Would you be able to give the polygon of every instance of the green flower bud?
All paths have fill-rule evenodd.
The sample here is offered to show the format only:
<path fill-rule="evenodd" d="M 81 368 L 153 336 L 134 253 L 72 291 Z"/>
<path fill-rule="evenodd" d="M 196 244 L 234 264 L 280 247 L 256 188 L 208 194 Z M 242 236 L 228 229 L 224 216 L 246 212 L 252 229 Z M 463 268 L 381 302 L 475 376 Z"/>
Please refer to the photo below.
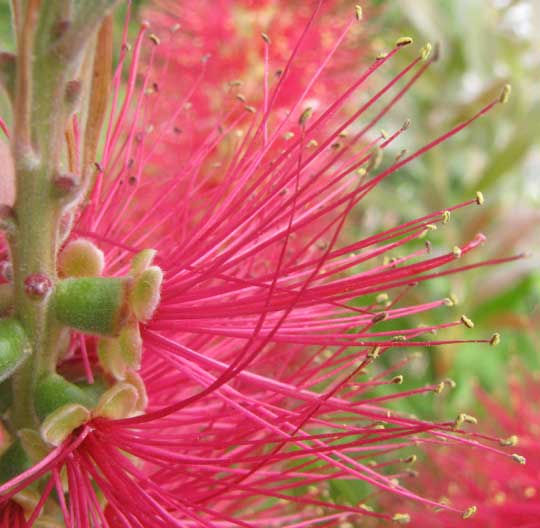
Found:
<path fill-rule="evenodd" d="M 88 408 L 92 408 L 96 402 L 86 391 L 57 374 L 50 374 L 44 376 L 39 380 L 35 390 L 35 410 L 39 418 L 43 419 L 51 414 L 57 409 L 71 403 L 76 403 Z"/>
<path fill-rule="evenodd" d="M 54 295 L 55 311 L 58 320 L 71 327 L 87 333 L 108 336 L 117 336 L 128 315 L 127 297 L 128 293 L 128 280 L 123 278 L 83 277 L 65 279 L 58 282 Z"/>
<path fill-rule="evenodd" d="M 65 277 L 76 277 L 99 276 L 103 271 L 105 263 L 104 255 L 102 251 L 90 241 L 83 239 L 77 239 L 67 244 L 59 255 L 58 262 L 58 269 L 60 274 Z"/>
<path fill-rule="evenodd" d="M 31 353 L 31 346 L 24 329 L 18 320 L 11 318 L 9 319 L 0 319 L 0 382 L 10 377 Z"/>

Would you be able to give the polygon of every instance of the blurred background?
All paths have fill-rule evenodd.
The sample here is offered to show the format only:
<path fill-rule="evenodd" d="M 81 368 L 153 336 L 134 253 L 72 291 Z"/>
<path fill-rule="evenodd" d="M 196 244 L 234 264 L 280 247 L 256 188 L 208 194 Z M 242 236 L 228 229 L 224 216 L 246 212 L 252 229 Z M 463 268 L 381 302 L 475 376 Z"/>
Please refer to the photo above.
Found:
<path fill-rule="evenodd" d="M 386 229 L 397 224 L 472 198 L 477 190 L 483 191 L 486 201 L 484 207 L 469 208 L 455 215 L 447 225 L 429 236 L 435 250 L 448 249 L 471 238 L 478 232 L 484 233 L 489 241 L 470 260 L 482 260 L 526 253 L 530 257 L 499 267 L 488 267 L 422 284 L 412 294 L 418 299 L 441 298 L 453 291 L 461 301 L 457 307 L 422 314 L 422 324 L 437 324 L 465 313 L 476 323 L 474 329 L 457 328 L 452 337 L 484 338 L 498 331 L 502 337 L 501 345 L 495 348 L 468 344 L 425 351 L 406 368 L 405 386 L 413 387 L 450 377 L 456 381 L 456 388 L 438 398 L 412 398 L 394 405 L 425 417 L 442 418 L 464 411 L 475 414 L 474 384 L 479 383 L 490 392 L 504 394 L 506 382 L 516 360 L 532 370 L 539 368 L 540 316 L 540 65 L 540 1 L 531 0 L 366 0 L 362 4 L 366 12 L 369 53 L 375 54 L 393 43 L 398 36 L 410 35 L 419 43 L 426 41 L 441 43 L 441 58 L 403 99 L 387 122 L 389 129 L 410 117 L 413 124 L 405 140 L 396 147 L 396 154 L 404 147 L 416 148 L 469 116 L 498 93 L 506 82 L 512 83 L 512 96 L 508 104 L 411 164 L 377 188 L 364 203 L 357 227 L 359 237 L 367 230 Z M 8 0 L 0 0 L 0 46 L 5 50 L 12 50 L 9 22 Z M 395 74 L 411 58 L 401 53 L 390 67 Z M 132 3 L 136 13 L 143 13 L 149 2 L 141 0 Z M 355 2 L 342 1 L 335 4 L 348 10 Z M 177 5 L 194 6 L 193 2 L 178 0 Z M 120 11 L 117 24 L 122 25 L 123 15 Z M 5 112 L 4 103 L 0 100 L 0 111 Z"/>

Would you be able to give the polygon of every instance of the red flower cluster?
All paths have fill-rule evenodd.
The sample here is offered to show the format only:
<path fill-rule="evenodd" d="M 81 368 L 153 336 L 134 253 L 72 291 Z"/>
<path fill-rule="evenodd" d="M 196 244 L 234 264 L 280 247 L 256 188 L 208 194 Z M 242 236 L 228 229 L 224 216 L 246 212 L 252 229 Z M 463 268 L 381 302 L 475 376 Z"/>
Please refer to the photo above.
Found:
<path fill-rule="evenodd" d="M 331 481 L 365 481 L 375 488 L 436 505 L 399 485 L 401 458 L 392 453 L 430 438 L 480 446 L 476 440 L 461 437 L 453 422 L 432 423 L 386 411 L 384 401 L 443 390 L 442 384 L 381 396 L 372 390 L 403 381 L 394 369 L 371 375 L 369 367 L 378 356 L 404 347 L 456 342 L 432 338 L 432 331 L 469 323 L 467 318 L 434 327 L 415 327 L 397 331 L 384 323 L 446 306 L 450 299 L 435 299 L 419 305 L 407 304 L 407 291 L 416 283 L 477 266 L 460 260 L 484 241 L 482 234 L 448 251 L 432 254 L 424 237 L 454 211 L 482 202 L 482 196 L 346 244 L 341 236 L 349 213 L 378 183 L 491 110 L 500 100 L 492 101 L 476 115 L 415 152 L 381 164 L 381 154 L 410 127 L 409 121 L 388 133 L 376 131 L 385 116 L 431 64 L 430 45 L 425 46 L 393 80 L 377 87 L 375 74 L 398 53 L 409 53 L 411 39 L 403 38 L 358 73 L 342 69 L 353 61 L 346 47 L 344 63 L 337 48 L 360 17 L 359 9 L 341 29 L 318 25 L 319 8 L 297 17 L 286 9 L 278 31 L 262 38 L 263 62 L 236 51 L 246 43 L 229 24 L 230 11 L 247 9 L 242 2 L 195 2 L 172 36 L 150 34 L 145 23 L 131 49 L 125 41 L 113 82 L 111 115 L 93 189 L 86 207 L 65 223 L 74 226 L 70 240 L 89 239 L 104 252 L 106 276 L 126 276 L 133 256 L 150 246 L 164 275 L 160 303 L 152 319 L 141 326 L 143 354 L 139 372 L 108 370 L 99 352 L 100 338 L 73 331 L 71 348 L 58 370 L 73 383 L 119 383 L 118 416 L 95 415 L 55 448 L 49 447 L 38 462 L 0 487 L 3 519 L 12 519 L 24 506 L 31 520 L 80 528 L 101 526 L 122 527 L 336 526 L 363 515 L 405 523 L 407 514 L 371 510 L 365 503 L 339 504 L 328 494 Z M 231 88 L 238 72 L 244 73 L 258 65 L 263 88 L 253 107 Z M 175 3 L 166 1 L 154 19 L 161 28 L 176 23 L 168 11 Z M 129 53 L 132 57 L 125 93 L 121 76 Z M 146 42 L 152 49 L 139 75 L 139 61 Z M 358 104 L 357 94 L 369 83 L 372 94 Z M 208 50 L 218 61 L 200 63 L 199 53 Z M 75 146 L 82 142 L 76 116 L 72 132 Z M 37 501 L 24 503 L 20 494 L 37 492 Z M 440 505 L 456 513 L 471 505 Z M 323 77 L 332 65 L 343 75 Z M 277 65 L 273 65 L 272 41 L 277 42 Z M 498 337 L 474 340 L 493 344 Z"/>

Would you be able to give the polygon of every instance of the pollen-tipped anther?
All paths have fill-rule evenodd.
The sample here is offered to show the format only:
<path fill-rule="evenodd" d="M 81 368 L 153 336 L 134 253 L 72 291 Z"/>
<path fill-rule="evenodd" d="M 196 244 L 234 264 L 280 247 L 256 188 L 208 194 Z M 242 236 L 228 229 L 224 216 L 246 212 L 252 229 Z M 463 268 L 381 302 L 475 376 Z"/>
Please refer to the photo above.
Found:
<path fill-rule="evenodd" d="M 393 515 L 392 520 L 393 521 L 399 524 L 406 524 L 410 523 L 410 515 L 406 513 L 397 513 Z"/>
<path fill-rule="evenodd" d="M 502 90 L 500 95 L 499 102 L 502 104 L 506 104 L 508 101 L 510 97 L 511 93 L 511 85 L 509 84 L 505 84 Z"/>
<path fill-rule="evenodd" d="M 413 43 L 413 39 L 411 37 L 405 36 L 403 37 L 401 37 L 396 40 L 395 45 L 397 47 L 404 47 L 409 45 Z"/>
<path fill-rule="evenodd" d="M 460 321 L 468 328 L 472 328 L 475 326 L 473 321 L 467 316 L 466 315 L 462 315 L 460 318 Z"/>
<path fill-rule="evenodd" d="M 271 44 L 271 42 L 270 38 L 266 33 L 262 32 L 261 35 L 261 37 L 266 44 L 269 45 Z"/>
<path fill-rule="evenodd" d="M 476 198 L 475 198 L 477 205 L 483 205 L 484 203 L 484 197 L 482 192 L 478 191 L 476 193 Z"/>
<path fill-rule="evenodd" d="M 462 517 L 465 520 L 473 516 L 477 511 L 477 507 L 473 505 L 474 506 L 469 507 L 463 512 Z"/>
<path fill-rule="evenodd" d="M 497 346 L 499 345 L 501 341 L 501 337 L 499 333 L 495 332 L 491 337 L 489 341 L 489 344 L 492 346 Z"/>
<path fill-rule="evenodd" d="M 355 16 L 357 21 L 361 21 L 363 18 L 363 11 L 362 7 L 358 4 L 356 4 L 355 7 Z"/>
<path fill-rule="evenodd" d="M 425 61 L 426 60 L 430 57 L 432 51 L 432 47 L 431 43 L 428 42 L 421 48 L 420 52 L 420 56 L 421 60 Z"/>
<path fill-rule="evenodd" d="M 523 456 L 515 453 L 511 455 L 512 460 L 513 460 L 519 464 L 521 465 L 525 465 L 526 463 L 526 458 Z"/>
<path fill-rule="evenodd" d="M 455 429 L 460 429 L 463 424 L 466 423 L 476 425 L 478 422 L 476 418 L 468 414 L 464 413 L 460 413 L 454 422 L 453 427 Z"/>
<path fill-rule="evenodd" d="M 519 439 L 517 435 L 510 435 L 509 437 L 505 438 L 499 440 L 499 444 L 502 446 L 507 447 L 513 447 L 517 445 L 519 441 Z"/>

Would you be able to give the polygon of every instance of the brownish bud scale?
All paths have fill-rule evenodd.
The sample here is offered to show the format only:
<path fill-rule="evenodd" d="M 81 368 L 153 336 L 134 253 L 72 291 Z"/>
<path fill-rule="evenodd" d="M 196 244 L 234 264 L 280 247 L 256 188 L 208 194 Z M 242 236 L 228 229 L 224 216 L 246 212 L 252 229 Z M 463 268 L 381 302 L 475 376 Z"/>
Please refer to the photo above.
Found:
<path fill-rule="evenodd" d="M 76 175 L 72 173 L 65 173 L 67 174 L 56 175 L 53 180 L 54 191 L 57 196 L 62 197 L 66 197 L 74 194 L 78 191 L 79 187 L 78 183 L 78 179 Z"/>
<path fill-rule="evenodd" d="M 77 80 L 72 80 L 67 82 L 65 94 L 66 100 L 70 105 L 75 105 L 79 101 L 82 89 L 82 85 L 81 81 Z"/>
<path fill-rule="evenodd" d="M 52 283 L 48 276 L 44 274 L 40 273 L 34 273 L 26 277 L 24 281 L 24 285 L 25 293 L 31 298 L 35 300 L 41 300 L 47 296 L 50 292 L 52 288 Z"/>

